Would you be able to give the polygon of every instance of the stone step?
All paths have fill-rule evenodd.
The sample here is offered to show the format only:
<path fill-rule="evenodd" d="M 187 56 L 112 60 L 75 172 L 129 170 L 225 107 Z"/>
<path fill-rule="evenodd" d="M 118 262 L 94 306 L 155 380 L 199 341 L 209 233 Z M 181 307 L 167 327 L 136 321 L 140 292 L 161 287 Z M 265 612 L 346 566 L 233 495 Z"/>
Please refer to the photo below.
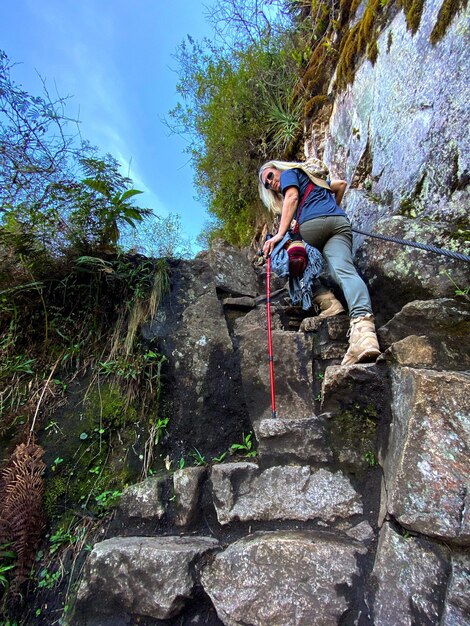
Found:
<path fill-rule="evenodd" d="M 178 614 L 193 594 L 198 581 L 196 577 L 196 563 L 202 563 L 205 556 L 219 548 L 218 540 L 200 536 L 184 537 L 117 537 L 100 542 L 95 545 L 87 560 L 83 577 L 78 591 L 75 612 L 71 624 L 75 626 L 91 626 L 100 623 L 99 619 L 116 617 L 114 624 L 122 623 L 123 614 L 129 616 L 134 615 L 156 619 L 168 619 Z"/>
<path fill-rule="evenodd" d="M 350 319 L 345 313 L 322 320 L 317 317 L 308 318 L 302 322 L 300 333 L 313 337 L 313 353 L 314 359 L 318 359 L 326 362 L 326 365 L 339 363 L 342 359 L 348 348 L 348 341 L 347 334 L 350 324 Z"/>
<path fill-rule="evenodd" d="M 254 463 L 244 462 L 219 465 L 212 468 L 211 477 L 214 503 L 219 523 L 223 525 L 236 521 L 245 522 L 264 522 L 276 520 L 318 520 L 324 523 L 331 523 L 337 520 L 354 520 L 363 510 L 361 497 L 355 490 L 346 476 L 340 472 L 331 472 L 324 469 L 313 470 L 308 466 L 275 466 L 262 470 Z"/>
<path fill-rule="evenodd" d="M 351 540 L 343 540 L 328 534 L 309 531 L 278 531 L 274 532 L 257 532 L 234 543 L 218 555 L 202 570 L 201 581 L 206 592 L 211 598 L 219 616 L 223 623 L 232 626 L 255 624 L 259 626 L 321 626 L 337 624 L 348 609 L 354 613 L 352 594 L 347 593 L 359 577 L 358 558 L 367 552 L 362 545 Z"/>
<path fill-rule="evenodd" d="M 333 456 L 327 445 L 327 420 L 322 416 L 311 415 L 313 416 L 302 419 L 284 417 L 268 418 L 257 421 L 253 425 L 254 430 L 258 444 L 258 458 L 264 464 L 274 464 L 297 463 L 315 465 L 313 464 L 332 462 Z"/>
<path fill-rule="evenodd" d="M 165 516 L 168 521 L 180 527 L 185 527 L 191 524 L 197 516 L 197 508 L 203 482 L 207 475 L 207 467 L 188 467 L 163 476 L 155 477 L 150 477 L 125 489 L 122 494 L 116 512 L 116 527 L 124 527 L 129 524 L 136 526 L 157 522 Z"/>

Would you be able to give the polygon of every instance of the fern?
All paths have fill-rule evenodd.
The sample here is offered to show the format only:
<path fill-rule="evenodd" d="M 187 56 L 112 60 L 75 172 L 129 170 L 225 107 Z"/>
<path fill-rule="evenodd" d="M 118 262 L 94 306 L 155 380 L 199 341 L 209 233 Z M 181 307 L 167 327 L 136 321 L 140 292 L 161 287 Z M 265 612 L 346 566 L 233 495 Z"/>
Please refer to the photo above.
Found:
<path fill-rule="evenodd" d="M 42 459 L 44 451 L 38 444 L 18 444 L 11 457 L 8 466 L 3 470 L 0 485 L 0 544 L 11 543 L 12 549 L 16 554 L 16 560 L 14 574 L 14 583 L 16 587 L 26 579 L 34 562 L 35 552 L 40 539 L 44 523 L 42 503 L 44 494 L 44 486 L 43 473 L 46 466 Z"/>

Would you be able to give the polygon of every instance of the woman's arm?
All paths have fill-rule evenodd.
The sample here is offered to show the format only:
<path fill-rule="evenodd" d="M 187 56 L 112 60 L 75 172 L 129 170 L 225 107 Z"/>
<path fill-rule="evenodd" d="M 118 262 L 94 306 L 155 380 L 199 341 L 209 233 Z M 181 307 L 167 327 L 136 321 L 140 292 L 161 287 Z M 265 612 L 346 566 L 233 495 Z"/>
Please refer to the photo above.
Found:
<path fill-rule="evenodd" d="M 347 187 L 346 181 L 342 180 L 334 180 L 330 182 L 330 188 L 333 193 L 335 197 L 336 203 L 339 207 Z"/>
<path fill-rule="evenodd" d="M 278 233 L 266 242 L 263 247 L 263 252 L 265 257 L 269 256 L 275 246 L 284 236 L 289 228 L 295 213 L 299 199 L 299 190 L 293 186 L 287 189 L 284 197 L 281 218 Z"/>

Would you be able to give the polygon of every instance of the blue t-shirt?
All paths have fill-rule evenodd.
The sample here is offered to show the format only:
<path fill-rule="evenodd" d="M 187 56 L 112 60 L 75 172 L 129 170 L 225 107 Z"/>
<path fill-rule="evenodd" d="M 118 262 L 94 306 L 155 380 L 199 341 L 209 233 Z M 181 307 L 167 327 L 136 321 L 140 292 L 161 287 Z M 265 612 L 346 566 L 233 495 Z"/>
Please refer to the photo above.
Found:
<path fill-rule="evenodd" d="M 316 217 L 337 215 L 346 216 L 345 212 L 337 205 L 334 194 L 326 189 L 316 185 L 307 198 L 302 208 L 299 224 Z M 303 196 L 310 181 L 309 177 L 301 170 L 296 168 L 287 170 L 282 172 L 280 178 L 280 185 L 282 194 L 285 195 L 286 190 L 290 187 L 295 186 L 299 191 L 299 205 Z M 293 218 L 297 220 L 297 209 Z"/>

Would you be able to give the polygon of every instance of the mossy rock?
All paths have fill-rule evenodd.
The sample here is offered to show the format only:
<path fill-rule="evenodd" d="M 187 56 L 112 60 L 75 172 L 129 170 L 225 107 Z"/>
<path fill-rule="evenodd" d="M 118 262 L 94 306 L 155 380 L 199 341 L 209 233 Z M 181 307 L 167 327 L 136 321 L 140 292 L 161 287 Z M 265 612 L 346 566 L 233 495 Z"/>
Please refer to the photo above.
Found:
<path fill-rule="evenodd" d="M 363 407 L 355 403 L 351 409 L 341 412 L 330 419 L 329 441 L 335 457 L 341 465 L 345 465 L 348 470 L 357 471 L 362 471 L 375 464 L 377 417 L 376 409 L 372 405 Z"/>

